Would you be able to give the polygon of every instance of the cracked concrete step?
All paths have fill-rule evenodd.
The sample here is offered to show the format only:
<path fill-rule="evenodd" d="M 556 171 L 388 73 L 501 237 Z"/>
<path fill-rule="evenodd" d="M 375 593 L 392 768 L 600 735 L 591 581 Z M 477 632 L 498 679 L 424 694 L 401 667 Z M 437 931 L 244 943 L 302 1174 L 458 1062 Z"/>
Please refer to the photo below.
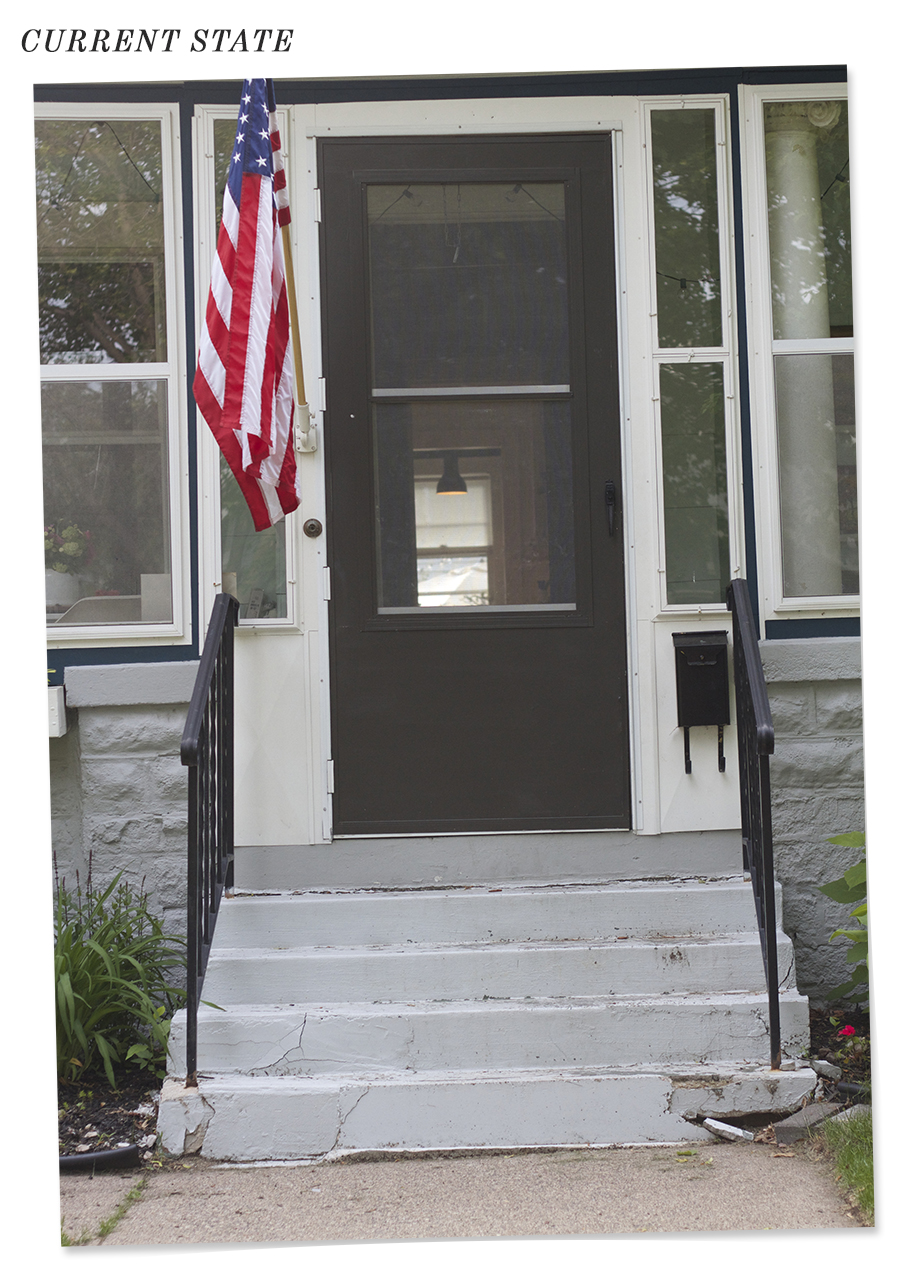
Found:
<path fill-rule="evenodd" d="M 758 932 L 709 938 L 654 941 L 633 939 L 598 942 L 538 942 L 444 946 L 268 948 L 222 947 L 216 937 L 202 994 L 215 1004 L 323 1003 L 353 1001 L 427 1000 L 624 995 L 749 991 L 764 990 L 765 982 Z M 793 961 L 790 939 L 779 934 L 779 978 L 787 979 Z"/>
<path fill-rule="evenodd" d="M 423 1072 L 446 1070 L 529 1068 L 698 1063 L 725 1060 L 768 1060 L 767 999 L 764 994 L 715 994 L 692 996 L 647 996 L 603 1001 L 594 999 L 504 1001 L 260 1006 L 238 1005 L 221 1012 L 201 1005 L 198 1028 L 198 1068 L 205 1073 L 248 1073 L 255 1076 L 306 1075 L 371 1072 L 405 1074 L 411 1069 Z M 781 996 L 782 1047 L 795 1056 L 808 1041 L 808 1002 L 795 991 L 787 990 Z M 170 1071 L 184 1076 L 185 1014 L 181 1010 L 172 1022 Z"/>
<path fill-rule="evenodd" d="M 756 931 L 755 912 L 750 884 L 737 876 L 703 880 L 635 880 L 589 884 L 480 886 L 437 890 L 314 892 L 291 894 L 241 894 L 223 900 L 216 929 L 216 946 L 326 946 L 440 943 L 570 940 L 625 936 L 705 936 Z"/>
<path fill-rule="evenodd" d="M 725 1117 L 753 1112 L 794 1110 L 815 1085 L 815 1074 L 809 1069 L 773 1073 L 763 1066 L 741 1067 L 733 1061 L 722 1065 L 645 1066 L 631 1074 L 600 1065 L 571 1072 L 519 1072 L 432 1076 L 269 1078 L 215 1076 L 202 1079 L 199 1089 L 187 1090 L 175 1079 L 164 1083 L 157 1125 L 162 1145 L 170 1154 L 196 1153 L 215 1160 L 311 1160 L 357 1152 L 437 1149 L 547 1147 L 705 1141 L 710 1136 L 695 1120 L 704 1116 Z"/>

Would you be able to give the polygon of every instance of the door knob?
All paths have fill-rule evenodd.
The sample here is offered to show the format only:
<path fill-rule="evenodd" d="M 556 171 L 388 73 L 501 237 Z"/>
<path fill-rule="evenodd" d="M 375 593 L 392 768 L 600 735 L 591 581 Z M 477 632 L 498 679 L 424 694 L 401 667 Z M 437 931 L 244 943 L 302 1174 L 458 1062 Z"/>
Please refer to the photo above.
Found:
<path fill-rule="evenodd" d="M 315 538 L 322 534 L 323 528 L 322 522 L 314 518 L 306 521 L 303 526 L 303 531 L 308 537 Z"/>

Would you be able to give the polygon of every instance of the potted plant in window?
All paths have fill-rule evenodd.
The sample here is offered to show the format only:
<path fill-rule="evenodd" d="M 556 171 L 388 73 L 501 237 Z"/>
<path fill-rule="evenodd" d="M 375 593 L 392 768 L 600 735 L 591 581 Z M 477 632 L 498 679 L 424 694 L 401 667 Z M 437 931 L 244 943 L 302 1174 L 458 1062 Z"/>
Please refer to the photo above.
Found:
<path fill-rule="evenodd" d="M 58 521 L 45 527 L 45 577 L 46 601 L 48 610 L 63 610 L 73 605 L 81 595 L 81 578 L 79 574 L 92 560 L 94 551 L 89 531 L 83 531 L 73 522 Z"/>

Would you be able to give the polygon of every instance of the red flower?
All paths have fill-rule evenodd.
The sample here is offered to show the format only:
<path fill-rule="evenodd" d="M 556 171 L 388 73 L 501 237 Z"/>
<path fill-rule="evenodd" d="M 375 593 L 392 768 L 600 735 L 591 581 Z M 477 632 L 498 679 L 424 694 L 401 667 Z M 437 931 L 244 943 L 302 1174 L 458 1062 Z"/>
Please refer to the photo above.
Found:
<path fill-rule="evenodd" d="M 837 1035 L 841 1037 L 848 1036 L 854 1036 L 856 1033 L 855 1027 L 848 1025 L 838 1031 Z"/>

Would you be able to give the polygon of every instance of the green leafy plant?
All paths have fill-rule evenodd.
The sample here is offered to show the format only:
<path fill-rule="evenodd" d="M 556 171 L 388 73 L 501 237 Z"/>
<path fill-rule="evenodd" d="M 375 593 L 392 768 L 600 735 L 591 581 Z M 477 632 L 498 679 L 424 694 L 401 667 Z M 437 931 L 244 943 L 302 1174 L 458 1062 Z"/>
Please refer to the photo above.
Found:
<path fill-rule="evenodd" d="M 849 982 L 834 989 L 828 996 L 829 1000 L 848 997 L 867 1010 L 869 1001 L 867 902 L 867 879 L 866 858 L 864 854 L 861 859 L 853 865 L 837 880 L 820 887 L 820 891 L 835 902 L 848 905 L 857 904 L 850 913 L 858 927 L 834 930 L 829 940 L 845 936 L 852 943 L 847 952 L 847 963 L 854 966 Z M 829 842 L 846 848 L 865 849 L 865 833 L 852 832 L 832 837 Z"/>
<path fill-rule="evenodd" d="M 115 1087 L 115 1069 L 129 1062 L 163 1077 L 172 1012 L 185 999 L 185 991 L 171 981 L 174 973 L 184 969 L 184 940 L 165 933 L 162 922 L 149 910 L 146 893 L 130 886 L 117 875 L 103 888 L 95 888 L 90 873 L 83 890 L 79 879 L 74 893 L 57 880 L 55 903 L 55 974 L 58 1077 L 65 1082 L 77 1081 L 85 1072 L 101 1064 L 111 1085 Z"/>

